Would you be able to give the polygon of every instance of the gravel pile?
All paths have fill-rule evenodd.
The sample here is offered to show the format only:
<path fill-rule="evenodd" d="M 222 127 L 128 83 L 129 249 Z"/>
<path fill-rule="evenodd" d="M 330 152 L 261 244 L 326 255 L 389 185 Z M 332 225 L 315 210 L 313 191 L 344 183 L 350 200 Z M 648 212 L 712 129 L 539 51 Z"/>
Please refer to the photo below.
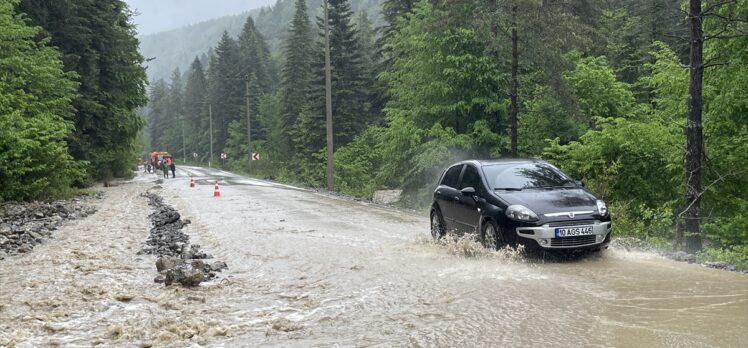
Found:
<path fill-rule="evenodd" d="M 4 259 L 4 255 L 13 255 L 29 252 L 39 243 L 52 236 L 52 232 L 56 230 L 66 221 L 84 218 L 96 212 L 96 208 L 85 202 L 92 196 L 82 196 L 67 200 L 63 200 L 48 202 L 32 202 L 24 203 L 10 202 L 0 205 L 0 260 Z M 100 192 L 92 197 L 100 198 L 104 195 Z"/>
<path fill-rule="evenodd" d="M 177 283 L 187 286 L 197 286 L 200 282 L 215 278 L 217 272 L 228 268 L 225 262 L 219 261 L 208 263 L 202 260 L 213 258 L 201 250 L 199 245 L 189 243 L 189 236 L 182 231 L 183 227 L 191 222 L 187 220 L 181 220 L 180 214 L 173 208 L 165 204 L 160 196 L 149 192 L 142 195 L 149 199 L 149 204 L 154 211 L 149 216 L 153 225 L 144 247 L 138 254 L 150 254 L 159 256 L 156 262 L 156 267 L 159 274 L 153 281 L 169 285 Z"/>

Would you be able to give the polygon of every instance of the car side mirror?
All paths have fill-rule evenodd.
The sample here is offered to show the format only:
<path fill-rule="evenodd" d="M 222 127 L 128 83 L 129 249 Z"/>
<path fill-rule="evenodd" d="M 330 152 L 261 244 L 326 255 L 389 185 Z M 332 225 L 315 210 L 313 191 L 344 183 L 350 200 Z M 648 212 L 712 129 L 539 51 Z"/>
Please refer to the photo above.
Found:
<path fill-rule="evenodd" d="M 461 190 L 461 193 L 466 196 L 474 196 L 476 192 L 476 190 L 472 187 L 466 187 Z"/>
<path fill-rule="evenodd" d="M 582 181 L 578 180 L 575 181 L 575 182 L 577 186 L 581 187 L 585 187 L 584 183 Z"/>

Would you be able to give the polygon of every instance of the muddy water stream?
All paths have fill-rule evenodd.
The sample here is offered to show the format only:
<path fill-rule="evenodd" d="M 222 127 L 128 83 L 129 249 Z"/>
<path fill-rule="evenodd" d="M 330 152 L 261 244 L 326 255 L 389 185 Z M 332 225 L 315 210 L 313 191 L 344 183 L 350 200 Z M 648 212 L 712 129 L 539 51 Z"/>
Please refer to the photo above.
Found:
<path fill-rule="evenodd" d="M 185 229 L 195 243 L 230 265 L 220 279 L 191 290 L 154 284 L 153 257 L 134 255 L 148 234 L 146 199 L 137 195 L 153 185 L 154 175 L 141 176 L 134 182 L 109 189 L 97 215 L 72 223 L 56 234 L 57 239 L 39 246 L 31 254 L 0 261 L 0 344 L 23 346 L 68 345 L 246 346 L 485 346 L 747 347 L 748 343 L 748 276 L 665 260 L 654 255 L 613 250 L 572 262 L 547 262 L 525 258 L 509 251 L 487 252 L 471 241 L 436 244 L 429 240 L 427 217 L 372 205 L 203 169 L 183 168 L 157 192 L 193 223 Z M 213 179 L 221 183 L 221 198 L 213 198 Z M 197 188 L 189 188 L 187 171 L 197 178 Z"/>

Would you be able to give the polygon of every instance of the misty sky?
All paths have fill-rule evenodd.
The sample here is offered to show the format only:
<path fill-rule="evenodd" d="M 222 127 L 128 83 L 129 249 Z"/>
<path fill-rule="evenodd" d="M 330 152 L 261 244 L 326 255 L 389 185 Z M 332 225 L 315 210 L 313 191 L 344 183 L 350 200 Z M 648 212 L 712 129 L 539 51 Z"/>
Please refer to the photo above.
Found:
<path fill-rule="evenodd" d="M 146 35 L 179 27 L 222 16 L 236 14 L 263 6 L 275 4 L 276 0 L 125 0 L 132 10 L 136 10 L 139 14 L 134 19 L 140 35 Z"/>

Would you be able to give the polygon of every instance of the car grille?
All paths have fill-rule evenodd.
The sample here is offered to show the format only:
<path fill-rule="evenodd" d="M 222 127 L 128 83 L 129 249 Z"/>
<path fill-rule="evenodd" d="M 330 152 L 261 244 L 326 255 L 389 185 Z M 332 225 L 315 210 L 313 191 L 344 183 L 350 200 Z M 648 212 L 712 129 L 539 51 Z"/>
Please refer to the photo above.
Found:
<path fill-rule="evenodd" d="M 559 227 L 572 226 L 589 225 L 593 225 L 598 221 L 594 220 L 578 220 L 574 221 L 552 222 L 547 225 L 550 227 Z"/>
<path fill-rule="evenodd" d="M 596 239 L 596 235 L 587 235 L 583 236 L 577 236 L 557 238 L 551 238 L 551 247 L 566 247 L 586 245 L 595 243 Z"/>

